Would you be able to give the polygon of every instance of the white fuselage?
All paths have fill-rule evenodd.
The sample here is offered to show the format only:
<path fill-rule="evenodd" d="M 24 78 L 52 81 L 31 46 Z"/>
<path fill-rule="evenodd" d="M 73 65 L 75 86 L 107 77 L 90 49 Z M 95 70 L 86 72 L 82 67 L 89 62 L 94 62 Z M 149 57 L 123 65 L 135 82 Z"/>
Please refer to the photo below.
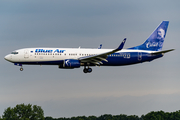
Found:
<path fill-rule="evenodd" d="M 113 49 L 93 49 L 69 48 L 24 48 L 26 49 L 21 49 L 14 51 L 6 56 L 5 55 L 5 59 L 11 62 L 16 63 L 22 63 L 39 62 L 57 61 L 68 59 L 77 59 L 83 57 L 95 55 L 103 53 L 105 53 L 112 50 Z M 124 49 L 120 51 L 110 55 L 108 55 L 108 58 L 113 57 L 114 59 L 121 58 L 119 57 L 126 59 L 130 59 L 136 56 L 132 56 L 133 54 L 138 53 L 148 53 L 148 54 L 153 52 L 154 51 L 136 50 Z M 15 54 L 13 54 L 13 53 L 17 53 Z"/>

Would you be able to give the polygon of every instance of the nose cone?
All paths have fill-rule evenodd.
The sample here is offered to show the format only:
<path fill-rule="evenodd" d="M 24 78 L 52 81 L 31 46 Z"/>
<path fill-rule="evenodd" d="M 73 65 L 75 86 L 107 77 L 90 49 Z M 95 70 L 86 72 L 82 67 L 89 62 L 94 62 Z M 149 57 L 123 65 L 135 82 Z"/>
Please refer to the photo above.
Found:
<path fill-rule="evenodd" d="M 11 55 L 9 54 L 10 55 L 6 55 L 4 58 L 5 60 L 10 61 L 11 61 Z"/>

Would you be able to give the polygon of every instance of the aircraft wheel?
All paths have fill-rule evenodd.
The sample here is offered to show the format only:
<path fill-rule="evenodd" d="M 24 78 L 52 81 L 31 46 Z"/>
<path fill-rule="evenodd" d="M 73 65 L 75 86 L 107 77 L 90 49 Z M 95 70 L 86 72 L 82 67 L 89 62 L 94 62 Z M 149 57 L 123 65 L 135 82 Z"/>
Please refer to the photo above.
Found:
<path fill-rule="evenodd" d="M 87 69 L 89 74 L 90 73 L 92 72 L 92 68 L 89 68 Z"/>
<path fill-rule="evenodd" d="M 20 68 L 20 71 L 23 71 L 23 68 Z"/>
<path fill-rule="evenodd" d="M 89 72 L 88 71 L 88 69 L 84 68 L 83 71 L 85 73 Z"/>

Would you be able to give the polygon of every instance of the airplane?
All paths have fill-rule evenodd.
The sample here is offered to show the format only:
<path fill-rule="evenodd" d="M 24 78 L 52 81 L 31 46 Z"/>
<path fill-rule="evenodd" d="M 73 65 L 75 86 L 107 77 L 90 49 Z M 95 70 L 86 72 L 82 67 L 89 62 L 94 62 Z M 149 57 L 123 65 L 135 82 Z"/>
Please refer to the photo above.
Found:
<path fill-rule="evenodd" d="M 119 46 L 115 49 L 100 49 L 102 48 L 98 49 L 77 48 L 42 48 L 38 47 L 34 48 L 29 48 L 19 49 L 12 52 L 12 53 L 5 56 L 4 59 L 10 62 L 14 63 L 14 65 L 20 66 L 20 71 L 23 71 L 23 65 L 58 65 L 59 68 L 64 69 L 70 69 L 79 68 L 84 65 L 83 73 L 91 73 L 93 69 L 89 66 L 117 66 L 130 65 L 149 61 L 149 62 L 155 59 L 163 57 L 164 53 L 166 53 L 174 50 L 175 49 L 163 50 L 162 52 L 162 49 L 168 26 L 169 22 L 170 21 L 162 21 L 160 24 L 148 38 L 144 43 L 138 46 L 132 47 L 126 49 L 122 49 L 126 41 L 126 37 Z"/>

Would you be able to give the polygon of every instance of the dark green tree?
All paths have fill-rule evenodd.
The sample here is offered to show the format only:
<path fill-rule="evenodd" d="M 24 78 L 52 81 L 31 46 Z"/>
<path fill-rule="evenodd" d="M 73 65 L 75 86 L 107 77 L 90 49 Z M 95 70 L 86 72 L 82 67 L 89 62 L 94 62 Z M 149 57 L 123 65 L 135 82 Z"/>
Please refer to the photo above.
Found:
<path fill-rule="evenodd" d="M 123 114 L 117 115 L 115 115 L 105 114 L 98 117 L 94 116 L 85 117 L 87 116 L 82 116 L 67 118 L 58 118 L 46 117 L 45 120 L 180 120 L 180 109 L 179 111 L 168 113 L 170 112 L 158 111 L 154 112 L 154 111 L 147 113 L 149 114 L 143 115 L 140 117 L 139 117 L 135 115 L 130 115 L 128 116 Z"/>
<path fill-rule="evenodd" d="M 1 117 L 0 115 L 0 120 L 3 120 Z"/>
<path fill-rule="evenodd" d="M 96 120 L 98 118 L 95 116 L 90 116 L 89 115 L 88 120 Z"/>
<path fill-rule="evenodd" d="M 6 109 L 5 110 L 2 116 L 3 120 L 44 120 L 44 113 L 41 107 L 36 105 L 33 105 L 33 106 L 30 104 L 26 105 L 22 104 L 18 104 L 20 105 L 15 105 L 17 106 L 13 108 L 9 107 Z"/>
<path fill-rule="evenodd" d="M 45 120 L 55 120 L 51 117 L 46 117 Z"/>

